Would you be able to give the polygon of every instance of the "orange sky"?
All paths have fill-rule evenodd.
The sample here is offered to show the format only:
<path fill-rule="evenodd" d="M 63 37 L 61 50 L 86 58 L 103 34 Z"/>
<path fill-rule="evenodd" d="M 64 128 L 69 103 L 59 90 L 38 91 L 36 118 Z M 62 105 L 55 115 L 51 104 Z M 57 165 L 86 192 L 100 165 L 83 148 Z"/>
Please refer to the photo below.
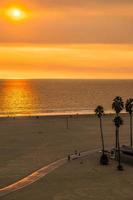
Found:
<path fill-rule="evenodd" d="M 20 46 L 20 45 L 12 47 L 9 45 L 0 47 L 0 56 L 1 69 L 0 78 L 62 78 L 133 78 L 133 45 L 97 45 L 83 45 L 55 45 L 53 48 L 53 45 L 41 46 L 42 45 L 34 46 L 35 45 L 27 46 L 26 45 Z"/>
<path fill-rule="evenodd" d="M 133 0 L 111 0 L 113 1 L 97 0 L 92 1 L 86 0 L 72 0 L 74 1 L 56 0 L 51 1 L 47 0 L 16 0 L 6 0 L 0 3 L 0 23 L 1 27 L 0 34 L 0 78 L 81 78 L 133 78 L 133 28 L 132 24 L 133 18 Z M 21 9 L 24 17 L 19 18 L 22 20 L 14 20 L 7 11 L 12 7 Z"/>

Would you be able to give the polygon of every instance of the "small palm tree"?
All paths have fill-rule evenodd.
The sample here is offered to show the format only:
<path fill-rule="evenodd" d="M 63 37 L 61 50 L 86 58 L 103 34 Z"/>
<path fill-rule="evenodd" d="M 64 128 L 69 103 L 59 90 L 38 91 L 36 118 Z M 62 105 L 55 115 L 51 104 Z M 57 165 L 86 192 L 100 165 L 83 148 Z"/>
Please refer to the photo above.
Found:
<path fill-rule="evenodd" d="M 114 119 L 114 123 L 116 127 L 117 131 L 117 140 L 118 144 L 117 142 L 118 146 L 118 168 L 117 166 L 118 170 L 123 170 L 123 168 L 121 164 L 121 160 L 120 149 L 120 144 L 119 131 L 120 126 L 123 125 L 123 120 L 120 116 L 116 116 Z"/>
<path fill-rule="evenodd" d="M 101 135 L 102 149 L 102 155 L 100 161 L 101 164 L 107 165 L 108 163 L 108 159 L 106 155 L 105 154 L 105 149 L 104 140 L 103 133 L 102 122 L 102 118 L 104 114 L 104 108 L 100 105 L 96 107 L 98 108 L 95 109 L 95 112 L 98 117 L 100 121 L 100 129 Z"/>
<path fill-rule="evenodd" d="M 130 142 L 131 148 L 133 143 L 132 134 L 132 124 L 133 110 L 133 99 L 132 98 L 128 98 L 130 99 L 127 99 L 125 106 L 127 112 L 129 113 L 130 117 Z"/>
<path fill-rule="evenodd" d="M 115 110 L 116 114 L 116 116 L 119 116 L 119 114 L 124 108 L 124 103 L 121 97 L 119 96 L 118 96 L 114 98 L 113 101 L 112 105 L 112 109 Z M 118 133 L 117 135 L 117 130 L 116 128 L 115 141 L 116 139 L 115 145 L 117 150 L 118 145 L 117 138 Z"/>

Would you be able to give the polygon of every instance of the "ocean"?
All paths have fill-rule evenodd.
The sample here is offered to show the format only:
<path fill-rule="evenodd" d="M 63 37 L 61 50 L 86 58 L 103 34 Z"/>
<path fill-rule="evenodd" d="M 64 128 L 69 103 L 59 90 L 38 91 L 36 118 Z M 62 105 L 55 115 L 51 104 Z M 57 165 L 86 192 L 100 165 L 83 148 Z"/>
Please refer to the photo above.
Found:
<path fill-rule="evenodd" d="M 0 116 L 29 115 L 49 115 L 72 114 L 87 114 L 94 113 L 94 109 L 95 109 L 97 105 L 101 105 L 105 108 L 105 112 L 112 113 L 111 107 L 113 98 L 118 95 L 123 97 L 124 102 L 128 98 L 133 96 L 133 80 L 0 80 Z"/>

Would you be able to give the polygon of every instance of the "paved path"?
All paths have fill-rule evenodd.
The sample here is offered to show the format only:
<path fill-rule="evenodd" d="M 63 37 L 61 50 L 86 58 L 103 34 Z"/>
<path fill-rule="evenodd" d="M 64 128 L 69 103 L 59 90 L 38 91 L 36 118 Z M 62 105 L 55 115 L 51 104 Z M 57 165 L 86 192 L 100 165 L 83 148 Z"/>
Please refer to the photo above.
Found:
<path fill-rule="evenodd" d="M 0 197 L 4 196 L 10 193 L 21 189 L 35 182 L 48 174 L 54 170 L 58 168 L 68 162 L 67 159 L 68 158 L 65 158 L 61 159 L 46 166 L 45 166 L 42 168 L 38 170 L 24 178 L 16 182 L 15 183 L 1 189 L 0 190 Z M 94 152 L 100 150 L 98 149 L 93 149 L 95 150 L 85 151 L 87 152 L 82 152 L 80 157 L 78 158 L 81 158 L 90 154 Z"/>

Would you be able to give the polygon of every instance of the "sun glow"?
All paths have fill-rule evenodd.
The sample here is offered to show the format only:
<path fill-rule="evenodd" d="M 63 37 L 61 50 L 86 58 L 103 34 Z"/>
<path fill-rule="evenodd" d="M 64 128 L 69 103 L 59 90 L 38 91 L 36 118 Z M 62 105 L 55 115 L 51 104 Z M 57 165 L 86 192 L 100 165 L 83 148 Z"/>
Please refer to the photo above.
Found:
<path fill-rule="evenodd" d="M 27 16 L 27 12 L 21 8 L 17 7 L 12 7 L 8 9 L 7 8 L 6 14 L 9 18 L 15 21 L 17 21 L 25 19 Z"/>

